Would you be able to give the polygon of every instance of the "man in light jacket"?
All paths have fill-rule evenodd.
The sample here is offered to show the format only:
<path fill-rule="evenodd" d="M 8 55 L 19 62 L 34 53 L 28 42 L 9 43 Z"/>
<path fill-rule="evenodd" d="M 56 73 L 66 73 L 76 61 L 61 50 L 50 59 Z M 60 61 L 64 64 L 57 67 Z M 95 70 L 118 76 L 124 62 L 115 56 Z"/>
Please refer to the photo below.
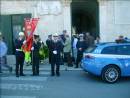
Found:
<path fill-rule="evenodd" d="M 65 36 L 66 40 L 64 44 L 63 43 L 64 47 L 63 49 L 64 55 L 64 61 L 66 66 L 66 70 L 65 68 L 66 71 L 68 66 L 72 66 L 71 55 L 71 41 L 69 35 L 67 35 Z"/>

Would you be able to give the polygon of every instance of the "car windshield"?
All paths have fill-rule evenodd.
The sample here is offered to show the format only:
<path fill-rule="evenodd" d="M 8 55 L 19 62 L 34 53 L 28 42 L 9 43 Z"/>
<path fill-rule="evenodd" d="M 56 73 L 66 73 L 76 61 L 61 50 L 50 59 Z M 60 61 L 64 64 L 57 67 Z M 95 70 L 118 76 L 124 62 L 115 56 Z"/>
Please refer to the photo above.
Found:
<path fill-rule="evenodd" d="M 95 50 L 97 46 L 92 46 L 94 47 L 90 47 L 85 50 L 85 53 L 91 53 Z"/>

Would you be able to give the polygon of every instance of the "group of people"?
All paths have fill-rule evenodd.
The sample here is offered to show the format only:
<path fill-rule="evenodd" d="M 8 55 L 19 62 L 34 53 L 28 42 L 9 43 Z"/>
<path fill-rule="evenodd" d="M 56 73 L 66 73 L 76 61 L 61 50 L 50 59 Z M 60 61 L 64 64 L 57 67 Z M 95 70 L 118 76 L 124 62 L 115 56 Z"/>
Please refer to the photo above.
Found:
<path fill-rule="evenodd" d="M 21 32 L 20 31 L 19 36 L 15 41 L 15 45 L 16 53 L 15 51 L 16 59 L 16 77 L 22 76 L 26 76 L 25 75 L 23 72 L 23 68 L 25 57 L 25 55 L 23 47 L 26 43 L 26 42 L 24 38 L 24 34 L 25 33 Z M 33 42 L 31 50 L 31 54 L 32 68 L 32 75 L 35 76 L 39 75 L 39 62 L 40 60 L 39 51 L 41 44 L 39 40 L 39 35 L 34 35 L 33 38 Z"/>
<path fill-rule="evenodd" d="M 114 41 L 117 43 L 123 43 L 130 42 L 130 38 L 129 40 L 128 38 L 123 36 L 124 35 L 122 35 L 118 36 L 118 38 Z"/>
<path fill-rule="evenodd" d="M 56 33 L 52 35 L 48 35 L 48 39 L 46 40 L 46 44 L 48 48 L 49 58 L 49 62 L 51 65 L 51 76 L 58 75 L 56 76 L 60 76 L 60 65 L 63 65 L 63 63 L 66 67 L 65 71 L 66 70 L 67 70 L 69 66 L 77 65 L 73 67 L 78 68 L 82 58 L 84 50 L 94 45 L 94 38 L 88 33 L 83 34 L 75 35 L 72 36 L 72 41 L 66 30 L 63 30 L 63 34 L 59 35 Z M 18 37 L 15 41 L 14 43 L 15 47 L 16 65 L 16 70 L 15 68 L 16 76 L 17 77 L 22 76 L 26 76 L 25 75 L 23 72 L 23 67 L 25 60 L 25 53 L 23 47 L 27 43 L 25 39 L 24 33 L 22 32 L 20 32 Z M 31 55 L 32 71 L 32 75 L 34 76 L 39 75 L 39 67 L 40 57 L 39 52 L 41 45 L 39 38 L 40 39 L 39 35 L 34 35 L 33 38 L 33 42 L 31 50 Z M 5 58 L 6 56 L 7 51 L 7 47 L 3 40 L 2 39 L 2 33 L 0 36 L 0 45 L 3 45 L 3 49 L 1 49 L 0 58 L 2 60 L 1 58 Z M 8 67 L 10 72 L 12 71 L 12 67 L 11 67 L 6 64 L 5 66 Z M 0 67 L 0 73 L 1 71 L 1 65 Z M 2 51 L 5 50 L 5 53 Z M 3 42 L 5 45 L 4 47 Z M 5 47 L 6 49 L 4 49 Z"/>
<path fill-rule="evenodd" d="M 58 76 L 60 75 L 59 68 L 60 70 L 60 65 L 64 65 L 63 64 L 66 66 L 65 70 L 67 70 L 69 66 L 71 66 L 76 65 L 73 67 L 77 68 L 79 67 L 79 63 L 80 63 L 83 56 L 83 52 L 89 47 L 91 47 L 95 44 L 95 40 L 94 37 L 91 36 L 90 33 L 81 34 L 77 35 L 73 35 L 72 37 L 72 41 L 66 30 L 63 30 L 63 34 L 60 35 L 56 34 L 52 35 L 48 35 L 48 39 L 46 41 L 47 47 L 48 45 L 49 53 L 49 62 L 51 65 L 51 75 L 54 76 L 56 74 Z M 56 69 L 56 71 L 54 70 Z M 56 68 L 55 67 L 56 65 Z"/>
<path fill-rule="evenodd" d="M 66 65 L 65 70 L 68 70 L 68 67 L 71 66 L 75 65 L 74 67 L 78 69 L 83 56 L 83 52 L 88 48 L 92 47 L 96 44 L 100 43 L 100 37 L 97 37 L 95 41 L 95 37 L 91 36 L 89 32 L 84 33 L 75 35 L 74 36 L 73 34 L 71 39 L 66 30 L 63 30 L 63 34 L 59 35 L 56 33 L 52 35 L 48 35 L 48 37 L 46 41 L 46 44 L 48 48 L 49 60 L 50 65 L 51 63 L 51 76 L 56 76 L 54 75 L 60 76 L 60 65 Z M 23 46 L 27 43 L 23 32 L 21 32 L 20 31 L 19 36 L 15 41 L 15 48 L 16 64 L 16 68 L 15 73 L 16 71 L 16 77 L 22 76 L 26 76 L 25 75 L 23 72 L 23 67 L 25 60 L 25 52 Z M 33 41 L 31 51 L 31 55 L 32 71 L 32 75 L 34 76 L 38 76 L 39 74 L 40 53 L 39 51 L 41 46 L 43 47 L 43 43 L 40 42 L 40 36 L 38 35 L 34 35 L 33 37 Z M 11 73 L 12 71 L 12 66 L 11 68 L 8 64 L 7 66 L 7 61 L 6 56 L 8 48 L 5 42 L 1 32 L 0 33 L 0 73 L 2 73 L 1 67 L 4 66 L 8 68 Z M 123 36 L 119 36 L 115 41 L 118 43 L 126 42 L 126 39 L 128 42 L 128 38 L 124 38 Z"/>
<path fill-rule="evenodd" d="M 85 32 L 87 33 L 83 33 L 78 35 L 74 35 L 72 39 L 72 47 L 73 51 L 72 49 L 74 60 L 75 58 L 75 64 L 76 64 L 75 68 L 78 68 L 79 67 L 79 63 L 80 63 L 83 56 L 83 53 L 87 48 L 92 47 L 93 47 L 95 43 L 95 40 L 93 36 L 91 36 L 89 32 Z M 99 39 L 96 41 L 99 42 Z"/>

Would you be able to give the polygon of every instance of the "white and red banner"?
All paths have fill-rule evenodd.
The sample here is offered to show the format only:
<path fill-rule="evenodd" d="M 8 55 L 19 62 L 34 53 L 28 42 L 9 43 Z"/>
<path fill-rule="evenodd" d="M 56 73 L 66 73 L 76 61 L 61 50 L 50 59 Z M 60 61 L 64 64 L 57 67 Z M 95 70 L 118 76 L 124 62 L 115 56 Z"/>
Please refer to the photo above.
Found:
<path fill-rule="evenodd" d="M 33 40 L 33 35 L 36 27 L 39 20 L 39 18 L 25 18 L 24 23 L 25 28 L 24 26 L 25 30 L 24 32 L 26 40 L 26 45 L 23 46 L 25 52 L 26 51 L 30 51 L 32 46 Z"/>

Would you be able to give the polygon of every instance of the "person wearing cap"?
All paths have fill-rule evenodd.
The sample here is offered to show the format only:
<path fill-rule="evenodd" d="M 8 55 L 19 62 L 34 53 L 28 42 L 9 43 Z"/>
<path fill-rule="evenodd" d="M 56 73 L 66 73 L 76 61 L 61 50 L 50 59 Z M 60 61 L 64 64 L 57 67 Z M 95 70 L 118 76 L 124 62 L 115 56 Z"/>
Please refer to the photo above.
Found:
<path fill-rule="evenodd" d="M 49 54 L 49 62 L 51 65 L 51 49 L 52 39 L 52 35 L 48 35 L 48 39 L 46 40 L 46 44 L 48 48 Z"/>
<path fill-rule="evenodd" d="M 1 68 L 2 66 L 8 68 L 11 73 L 12 71 L 12 67 L 8 65 L 7 66 L 6 57 L 8 48 L 6 44 L 3 40 L 3 37 L 1 31 L 0 33 L 0 73 L 2 73 L 2 69 Z"/>
<path fill-rule="evenodd" d="M 63 42 L 64 48 L 63 47 L 64 57 L 64 65 L 66 66 L 65 70 L 69 69 L 68 68 L 68 66 L 72 66 L 71 53 L 72 49 L 71 51 L 71 40 L 69 36 L 70 35 L 67 35 L 65 36 L 66 40 L 64 44 Z"/>
<path fill-rule="evenodd" d="M 58 36 L 59 37 L 57 33 L 53 35 L 53 40 L 51 46 L 51 51 L 52 55 L 50 56 L 52 56 L 51 63 L 51 76 L 54 76 L 56 74 L 58 76 L 60 76 L 60 69 L 61 57 L 61 53 L 63 49 L 63 45 L 62 45 L 61 41 L 58 40 Z M 55 72 L 55 68 L 56 66 L 56 70 Z"/>
<path fill-rule="evenodd" d="M 26 41 L 24 41 L 24 33 L 23 32 L 19 32 L 19 36 L 15 41 L 15 45 L 16 53 L 15 51 L 16 59 L 16 77 L 22 76 L 26 76 L 23 74 L 23 68 L 25 56 L 24 52 L 22 48 L 23 45 L 26 44 Z"/>
<path fill-rule="evenodd" d="M 61 35 L 60 36 L 63 42 L 65 43 L 66 39 L 65 37 L 67 34 L 67 30 L 63 30 L 63 34 Z"/>
<path fill-rule="evenodd" d="M 87 47 L 87 46 L 84 40 L 84 35 L 83 34 L 79 34 L 79 39 L 76 46 L 77 48 L 77 53 L 76 66 L 75 68 L 78 68 L 79 67 L 79 63 L 80 63 L 83 56 L 83 53 Z"/>
<path fill-rule="evenodd" d="M 76 63 L 77 53 L 77 47 L 76 47 L 78 40 L 77 35 L 73 35 L 72 38 L 72 50 L 73 58 L 73 62 Z"/>
<path fill-rule="evenodd" d="M 117 37 L 119 38 L 115 40 L 117 44 L 118 43 L 123 43 L 127 42 L 124 37 L 125 36 L 121 35 Z"/>
<path fill-rule="evenodd" d="M 31 49 L 32 51 L 32 66 L 33 76 L 38 76 L 39 74 L 39 67 L 40 57 L 39 50 L 41 46 L 41 44 L 39 40 L 39 35 L 36 35 L 35 33 L 33 40 L 33 44 Z"/>
<path fill-rule="evenodd" d="M 95 43 L 95 40 L 93 36 L 89 34 L 91 33 L 90 32 L 86 32 L 85 35 L 84 40 L 85 38 L 85 41 L 88 46 L 89 47 L 93 47 Z"/>

